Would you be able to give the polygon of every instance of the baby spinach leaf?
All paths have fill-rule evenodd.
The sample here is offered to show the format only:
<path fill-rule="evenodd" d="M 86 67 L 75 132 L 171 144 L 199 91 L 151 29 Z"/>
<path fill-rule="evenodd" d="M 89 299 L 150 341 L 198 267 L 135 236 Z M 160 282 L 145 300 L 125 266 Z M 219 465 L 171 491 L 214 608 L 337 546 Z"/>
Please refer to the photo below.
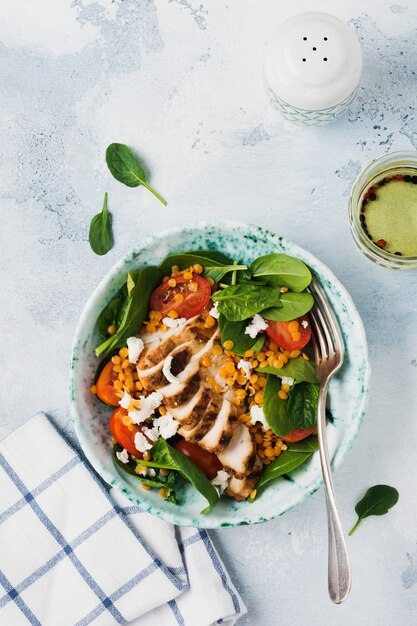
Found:
<path fill-rule="evenodd" d="M 292 385 L 287 402 L 288 416 L 294 428 L 301 429 L 311 429 L 317 422 L 317 408 L 320 385 L 306 382 Z"/>
<path fill-rule="evenodd" d="M 316 436 L 312 436 L 304 440 L 289 444 L 287 450 L 283 451 L 274 461 L 265 468 L 256 487 L 258 497 L 261 487 L 262 487 L 270 481 L 289 473 L 307 461 L 318 448 L 318 441 Z"/>
<path fill-rule="evenodd" d="M 133 152 L 127 145 L 118 143 L 111 143 L 106 150 L 106 162 L 111 173 L 117 180 L 130 187 L 135 187 L 142 185 L 148 189 L 158 200 L 166 206 L 167 202 L 147 183 L 147 175 L 143 166 Z"/>
<path fill-rule="evenodd" d="M 281 388 L 281 380 L 277 377 L 272 375 L 268 375 L 266 384 L 264 389 L 263 402 L 263 410 L 268 424 L 274 433 L 279 436 L 285 436 L 294 428 L 289 417 L 287 408 L 288 402 L 287 400 L 283 400 L 278 397 L 278 393 Z"/>
<path fill-rule="evenodd" d="M 383 515 L 398 502 L 399 496 L 397 489 L 387 485 L 375 485 L 368 489 L 363 498 L 356 504 L 355 511 L 358 516 L 358 520 L 348 534 L 352 535 L 362 520 L 367 517 L 374 515 L 378 516 Z"/>
<path fill-rule="evenodd" d="M 128 273 L 127 290 L 127 298 L 125 303 L 122 308 L 123 313 L 118 322 L 116 333 L 96 348 L 95 352 L 97 357 L 101 354 L 107 354 L 116 348 L 121 347 L 125 344 L 127 338 L 137 333 L 142 325 L 149 311 L 149 300 L 152 292 L 161 281 L 163 276 L 160 270 L 153 266 L 143 268 L 138 273 Z"/>
<path fill-rule="evenodd" d="M 216 250 L 197 250 L 193 251 L 188 251 L 184 254 L 189 254 L 193 255 L 202 256 L 206 258 L 206 259 L 210 259 L 219 263 L 220 264 L 227 265 L 231 264 L 232 260 L 226 255 Z"/>
<path fill-rule="evenodd" d="M 203 275 L 206 278 L 211 278 L 215 283 L 219 283 L 228 273 L 242 271 L 240 270 L 244 270 L 248 267 L 244 265 L 213 266 L 209 266 L 205 265 Z M 233 278 L 231 283 L 234 284 Z"/>
<path fill-rule="evenodd" d="M 282 307 L 278 308 L 272 308 L 262 311 L 262 316 L 268 320 L 279 321 L 288 321 L 293 320 L 304 315 L 310 311 L 314 304 L 314 300 L 310 293 L 306 292 L 290 292 L 281 294 L 280 298 Z"/>
<path fill-rule="evenodd" d="M 209 267 L 214 268 L 222 268 L 226 265 L 221 261 L 215 259 L 210 256 L 205 256 L 196 252 L 191 252 L 189 253 L 181 253 L 169 255 L 163 260 L 159 266 L 164 275 L 171 275 L 172 267 L 176 265 L 181 269 L 185 269 L 195 264 L 199 264 L 203 266 L 203 268 Z M 229 260 L 227 264 L 228 265 L 230 264 Z"/>
<path fill-rule="evenodd" d="M 253 339 L 247 334 L 244 332 L 247 325 L 247 321 L 232 322 L 227 320 L 224 315 L 220 315 L 219 322 L 219 326 L 221 334 L 221 342 L 224 346 L 224 342 L 229 340 L 233 341 L 233 352 L 238 355 L 243 356 L 247 350 L 252 349 L 256 355 L 261 349 L 265 340 L 265 334 L 261 334 Z"/>
<path fill-rule="evenodd" d="M 170 255 L 165 258 L 159 266 L 165 275 L 170 275 L 173 266 L 177 265 L 181 270 L 197 264 L 201 264 L 204 270 L 202 275 L 206 278 L 211 278 L 215 283 L 219 283 L 223 279 L 226 274 L 236 271 L 246 270 L 248 266 L 244 265 L 230 264 L 229 260 L 226 264 L 216 258 L 208 251 L 204 253 L 211 256 L 204 256 L 198 253 L 183 253 Z"/>
<path fill-rule="evenodd" d="M 120 290 L 118 294 L 106 305 L 99 315 L 97 319 L 97 329 L 100 336 L 105 339 L 109 337 L 108 327 L 113 325 L 116 326 L 116 321 L 119 310 L 122 304 L 123 300 L 122 290 Z"/>
<path fill-rule="evenodd" d="M 289 255 L 272 253 L 273 254 L 264 255 L 253 261 L 250 267 L 254 278 L 265 278 L 270 284 L 282 287 L 286 287 L 292 291 L 297 292 L 301 292 L 310 284 L 312 277 L 309 269 L 302 261 Z"/>
<path fill-rule="evenodd" d="M 208 502 L 208 506 L 200 513 L 205 514 L 210 512 L 212 506 L 218 501 L 219 497 L 218 492 L 207 478 L 200 468 L 195 465 L 190 459 L 174 448 L 169 445 L 166 440 L 160 437 L 155 443 L 151 450 L 152 457 L 152 461 L 138 461 L 139 464 L 145 466 L 170 469 L 178 471 L 182 477 L 191 483 Z"/>
<path fill-rule="evenodd" d="M 218 310 L 221 313 L 230 321 L 242 321 L 252 317 L 264 309 L 280 305 L 280 295 L 279 290 L 273 287 L 264 286 L 260 286 L 248 283 L 248 284 L 231 285 L 212 295 L 212 300 L 219 303 Z"/>
<path fill-rule="evenodd" d="M 178 504 L 173 486 L 176 480 L 176 475 L 175 471 L 172 471 L 165 477 L 161 475 L 158 477 L 146 477 L 136 473 L 135 470 L 137 463 L 131 460 L 126 464 L 121 462 L 117 457 L 116 452 L 120 452 L 124 449 L 118 444 L 113 445 L 112 455 L 113 461 L 116 467 L 145 484 L 151 487 L 160 489 L 164 488 L 167 494 L 164 499 L 176 504 Z"/>
<path fill-rule="evenodd" d="M 320 382 L 316 374 L 316 368 L 313 360 L 305 361 L 301 355 L 294 359 L 290 359 L 280 370 L 271 366 L 268 366 L 264 368 L 257 367 L 256 372 L 271 374 L 281 377 L 287 377 L 292 378 L 299 382 L 303 381 L 311 383 L 316 383 Z"/>
<path fill-rule="evenodd" d="M 108 194 L 107 191 L 104 196 L 102 211 L 93 217 L 90 224 L 89 235 L 89 240 L 91 248 L 97 255 L 105 255 L 111 249 L 113 244 L 111 224 L 111 217 L 107 207 Z"/>

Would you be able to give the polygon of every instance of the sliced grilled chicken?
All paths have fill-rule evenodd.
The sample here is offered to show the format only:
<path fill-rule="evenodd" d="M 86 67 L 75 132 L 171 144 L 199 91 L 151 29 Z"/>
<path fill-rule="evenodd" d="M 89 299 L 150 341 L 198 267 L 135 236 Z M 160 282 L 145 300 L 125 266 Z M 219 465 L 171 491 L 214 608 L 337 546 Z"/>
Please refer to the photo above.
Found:
<path fill-rule="evenodd" d="M 223 466 L 238 478 L 243 478 L 252 472 L 256 459 L 256 447 L 249 430 L 243 423 L 237 422 L 233 435 L 228 445 L 223 451 L 218 453 L 218 457 Z"/>
<path fill-rule="evenodd" d="M 199 441 L 199 445 L 203 448 L 217 454 L 226 448 L 231 440 L 237 423 L 237 419 L 234 406 L 225 397 L 215 423 L 203 438 Z"/>
<path fill-rule="evenodd" d="M 223 354 L 219 356 L 211 355 L 212 365 L 208 368 L 202 366 L 201 361 L 204 354 L 208 353 L 219 336 L 218 328 L 206 328 L 204 314 L 187 322 L 169 335 L 166 340 L 157 339 L 154 343 L 149 342 L 142 353 L 137 368 L 140 381 L 147 390 L 158 391 L 163 395 L 165 407 L 180 424 L 179 434 L 189 441 L 196 443 L 208 451 L 216 453 L 223 466 L 232 476 L 228 489 L 232 497 L 243 499 L 249 494 L 259 475 L 256 447 L 249 429 L 237 420 L 235 407 L 226 393 L 216 393 L 207 381 L 211 377 L 215 378 L 227 357 Z M 165 364 L 167 358 L 172 357 L 168 370 Z"/>
<path fill-rule="evenodd" d="M 236 478 L 236 476 L 232 476 L 229 481 L 228 486 L 226 490 L 226 494 L 239 501 L 245 500 L 250 494 L 255 487 L 258 481 L 262 467 L 262 463 L 259 458 L 256 461 L 252 472 L 244 478 Z"/>

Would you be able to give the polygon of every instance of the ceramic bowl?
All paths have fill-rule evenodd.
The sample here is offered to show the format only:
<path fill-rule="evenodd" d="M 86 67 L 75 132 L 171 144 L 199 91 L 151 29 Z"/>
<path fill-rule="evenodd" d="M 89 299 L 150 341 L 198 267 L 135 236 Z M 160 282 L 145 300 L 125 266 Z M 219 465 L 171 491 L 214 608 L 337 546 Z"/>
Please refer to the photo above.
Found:
<path fill-rule="evenodd" d="M 147 239 L 116 264 L 93 292 L 82 313 L 76 332 L 72 352 L 70 380 L 71 408 L 77 435 L 85 454 L 97 472 L 108 484 L 122 492 L 134 503 L 140 505 L 142 509 L 175 524 L 208 528 L 215 528 L 264 522 L 284 513 L 316 491 L 322 483 L 318 453 L 288 477 L 279 478 L 270 484 L 253 504 L 222 498 L 209 515 L 200 515 L 206 501 L 188 484 L 176 491 L 182 504 L 177 505 L 164 501 L 156 490 L 144 491 L 136 480 L 120 473 L 112 462 L 110 437 L 108 425 L 112 409 L 101 404 L 90 391 L 98 361 L 93 351 L 99 341 L 95 326 L 98 314 L 126 280 L 126 272 L 151 264 L 157 264 L 169 253 L 198 249 L 218 250 L 248 265 L 253 259 L 270 252 L 285 253 L 298 257 L 308 264 L 325 291 L 339 320 L 346 348 L 344 366 L 330 384 L 330 407 L 332 419 L 327 428 L 328 441 L 334 469 L 338 467 L 355 440 L 364 414 L 370 372 L 365 334 L 361 320 L 349 294 L 326 266 L 308 252 L 270 231 L 252 225 L 226 222 L 221 224 L 199 223 L 194 226 L 175 229 Z"/>

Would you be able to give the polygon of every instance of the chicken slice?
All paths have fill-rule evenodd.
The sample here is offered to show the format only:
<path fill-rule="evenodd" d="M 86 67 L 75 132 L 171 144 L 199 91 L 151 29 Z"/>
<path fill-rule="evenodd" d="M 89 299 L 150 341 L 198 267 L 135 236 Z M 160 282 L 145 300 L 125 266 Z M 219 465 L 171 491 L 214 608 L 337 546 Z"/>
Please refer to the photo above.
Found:
<path fill-rule="evenodd" d="M 190 442 L 197 443 L 203 438 L 212 427 L 216 421 L 218 415 L 222 404 L 222 398 L 218 395 L 213 393 L 208 389 L 209 402 L 206 409 L 197 423 L 194 428 L 190 429 L 183 428 L 178 432 Z"/>
<path fill-rule="evenodd" d="M 243 478 L 251 472 L 257 459 L 256 452 L 256 447 L 249 430 L 242 422 L 238 421 L 232 437 L 227 447 L 217 455 L 222 465 L 238 478 Z"/>
<path fill-rule="evenodd" d="M 245 500 L 256 486 L 262 469 L 262 464 L 261 459 L 257 458 L 252 472 L 244 478 L 236 478 L 236 476 L 232 476 L 229 481 L 226 491 L 226 494 L 238 501 Z"/>
<path fill-rule="evenodd" d="M 232 438 L 233 432 L 237 422 L 237 419 L 234 406 L 225 397 L 220 410 L 214 424 L 204 437 L 199 441 L 199 445 L 203 448 L 209 451 L 217 454 L 226 448 Z"/>

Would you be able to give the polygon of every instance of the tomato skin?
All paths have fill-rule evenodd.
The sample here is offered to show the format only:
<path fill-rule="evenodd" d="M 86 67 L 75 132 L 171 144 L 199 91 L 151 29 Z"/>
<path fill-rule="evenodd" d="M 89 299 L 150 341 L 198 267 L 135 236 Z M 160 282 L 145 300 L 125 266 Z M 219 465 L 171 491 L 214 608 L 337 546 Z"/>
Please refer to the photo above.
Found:
<path fill-rule="evenodd" d="M 311 338 L 312 331 L 308 316 L 305 315 L 289 322 L 272 321 L 267 321 L 268 326 L 266 332 L 269 337 L 282 348 L 288 350 L 301 350 L 307 345 Z M 291 322 L 295 321 L 299 323 L 299 333 L 301 336 L 299 340 L 294 340 L 291 333 L 288 328 L 288 326 Z M 308 325 L 304 328 L 301 322 L 307 322 Z"/>
<path fill-rule="evenodd" d="M 104 403 L 113 406 L 119 406 L 119 399 L 116 394 L 115 390 L 113 386 L 113 364 L 110 360 L 105 366 L 101 372 L 96 384 L 96 394 L 99 399 Z"/>
<path fill-rule="evenodd" d="M 281 437 L 282 440 L 291 443 L 297 442 L 302 440 L 313 434 L 317 434 L 317 428 L 316 426 L 310 429 L 294 429 L 285 436 Z"/>
<path fill-rule="evenodd" d="M 119 444 L 135 457 L 143 459 L 143 454 L 138 451 L 135 446 L 134 441 L 136 433 L 140 431 L 139 427 L 132 424 L 131 427 L 127 426 L 123 423 L 123 418 L 128 415 L 128 411 L 120 406 L 111 415 L 109 427 L 113 436 Z"/>
<path fill-rule="evenodd" d="M 201 469 L 209 480 L 212 480 L 223 467 L 216 455 L 205 450 L 195 444 L 182 439 L 175 444 L 176 449 L 187 457 L 196 465 Z"/>
<path fill-rule="evenodd" d="M 194 317 L 203 311 L 209 303 L 211 295 L 211 284 L 205 279 L 197 274 L 193 274 L 191 279 L 185 279 L 183 273 L 175 277 L 176 283 L 176 287 L 170 287 L 167 280 L 155 289 L 150 298 L 150 310 L 159 311 L 166 314 L 171 310 L 177 311 L 179 317 L 183 317 L 187 319 Z M 198 289 L 194 292 L 189 290 L 188 284 L 195 281 L 198 285 Z M 184 296 L 184 300 L 180 302 L 175 301 L 175 295 L 180 293 Z"/>

